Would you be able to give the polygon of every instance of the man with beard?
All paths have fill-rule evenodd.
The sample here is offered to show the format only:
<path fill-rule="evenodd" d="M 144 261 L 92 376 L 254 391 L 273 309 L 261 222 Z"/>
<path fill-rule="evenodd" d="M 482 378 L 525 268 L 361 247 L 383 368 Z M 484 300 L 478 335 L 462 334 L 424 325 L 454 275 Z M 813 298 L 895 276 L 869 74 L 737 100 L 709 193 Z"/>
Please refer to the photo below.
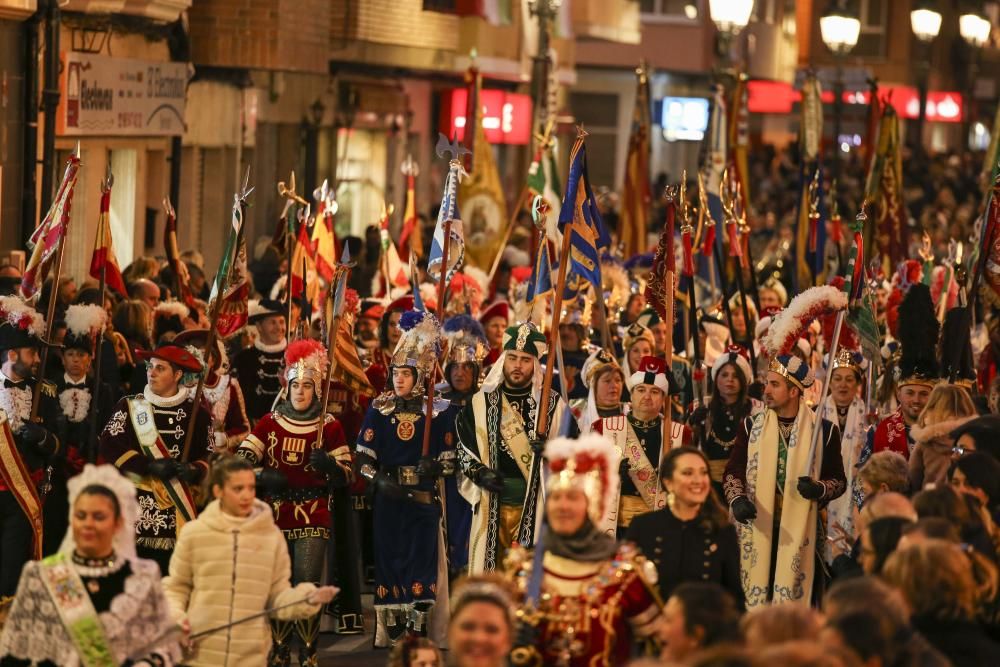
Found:
<path fill-rule="evenodd" d="M 256 326 L 258 336 L 252 347 L 245 349 L 234 355 L 232 363 L 232 374 L 244 389 L 243 394 L 247 416 L 250 420 L 251 427 L 270 412 L 281 389 L 281 373 L 284 362 L 283 354 L 287 345 L 286 333 L 287 327 L 285 307 L 278 301 L 264 299 L 250 312 L 249 323 Z"/>
<path fill-rule="evenodd" d="M 541 506 L 540 479 L 542 462 L 541 451 L 545 434 L 537 433 L 542 377 L 540 359 L 546 350 L 546 338 L 530 322 L 508 328 L 504 333 L 501 353 L 479 391 L 459 414 L 456 424 L 459 442 L 459 460 L 464 478 L 461 483 L 461 492 L 473 508 L 469 558 L 469 574 L 494 571 L 502 567 L 503 558 L 513 541 L 529 548 L 533 544 Z M 568 426 L 570 437 L 576 437 L 579 429 L 559 396 L 552 391 L 546 407 L 550 434 L 556 434 Z"/>
<path fill-rule="evenodd" d="M 0 459 L 0 612 L 14 596 L 23 566 L 28 560 L 41 558 L 43 551 L 43 504 L 47 484 L 46 469 L 61 452 L 60 439 L 55 431 L 59 421 L 59 408 L 54 384 L 42 381 L 39 394 L 38 423 L 31 420 L 33 395 L 39 363 L 39 349 L 45 332 L 45 322 L 40 314 L 16 296 L 0 297 L 0 414 L 0 451 L 4 452 Z"/>
<path fill-rule="evenodd" d="M 642 359 L 637 369 L 628 380 L 628 387 L 631 394 L 631 411 L 626 415 L 609 416 L 600 420 L 595 429 L 610 441 L 621 458 L 619 470 L 621 483 L 618 489 L 619 503 L 613 503 L 599 528 L 609 534 L 623 536 L 636 515 L 664 508 L 667 494 L 659 488 L 659 477 L 657 473 L 663 453 L 663 410 L 668 398 L 670 386 L 668 379 L 666 362 L 659 357 L 647 356 Z M 675 421 L 671 423 L 670 442 L 665 449 L 691 444 L 691 430 L 683 424 Z"/>
<path fill-rule="evenodd" d="M 846 483 L 840 449 L 840 433 L 836 425 L 826 420 L 818 424 L 816 416 L 802 398 L 803 392 L 814 383 L 810 369 L 795 355 L 781 354 L 771 358 L 764 393 L 767 409 L 747 419 L 735 445 L 724 475 L 724 490 L 734 518 L 740 523 L 741 563 L 743 585 L 748 611 L 773 603 L 792 601 L 809 603 L 815 593 L 821 593 L 822 574 L 816 572 L 817 544 L 820 540 L 819 508 L 846 492 Z M 813 428 L 822 428 L 816 452 L 810 452 Z"/>

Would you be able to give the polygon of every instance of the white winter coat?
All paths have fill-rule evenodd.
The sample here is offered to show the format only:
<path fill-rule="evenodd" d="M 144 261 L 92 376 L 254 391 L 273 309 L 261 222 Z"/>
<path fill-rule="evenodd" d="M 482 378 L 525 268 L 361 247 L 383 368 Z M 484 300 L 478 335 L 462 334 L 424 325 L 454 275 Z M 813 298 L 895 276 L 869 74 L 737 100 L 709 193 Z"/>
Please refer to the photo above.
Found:
<path fill-rule="evenodd" d="M 286 541 L 274 522 L 270 506 L 256 499 L 251 514 L 245 520 L 224 514 L 217 500 L 210 503 L 198 518 L 182 527 L 170 562 L 169 575 L 162 583 L 175 621 L 188 620 L 193 634 L 275 607 L 303 599 L 316 587 L 310 583 L 302 583 L 293 588 L 290 583 L 290 562 Z M 206 636 L 196 641 L 193 656 L 184 663 L 193 667 L 264 667 L 271 643 L 270 628 L 266 616 Z M 275 617 L 285 620 L 307 617 L 318 612 L 321 606 L 302 603 L 276 612 Z"/>

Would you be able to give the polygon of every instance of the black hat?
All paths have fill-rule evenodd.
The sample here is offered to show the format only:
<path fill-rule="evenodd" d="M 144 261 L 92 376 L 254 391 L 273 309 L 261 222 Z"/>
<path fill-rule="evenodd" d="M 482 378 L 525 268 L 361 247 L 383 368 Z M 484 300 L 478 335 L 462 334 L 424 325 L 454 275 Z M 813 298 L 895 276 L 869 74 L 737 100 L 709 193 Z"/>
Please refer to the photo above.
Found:
<path fill-rule="evenodd" d="M 284 317 L 288 314 L 285 306 L 281 301 L 270 299 L 262 299 L 256 306 L 252 308 L 248 318 L 249 324 L 255 324 L 264 318 L 276 315 Z"/>
<path fill-rule="evenodd" d="M 37 347 L 43 344 L 42 338 L 46 331 L 45 321 L 41 314 L 17 296 L 5 296 L 0 298 L 0 350 L 6 350 L 24 347 Z"/>
<path fill-rule="evenodd" d="M 939 381 L 939 367 L 935 356 L 939 335 L 939 326 L 929 288 L 921 283 L 914 283 L 907 291 L 899 307 L 898 325 L 897 330 L 901 351 L 901 355 L 898 368 L 897 387 L 909 384 L 921 384 L 932 387 Z"/>
<path fill-rule="evenodd" d="M 940 369 L 942 378 L 954 383 L 970 386 L 976 379 L 971 342 L 971 313 L 967 307 L 956 307 L 951 309 L 946 313 L 940 335 L 939 350 Z"/>

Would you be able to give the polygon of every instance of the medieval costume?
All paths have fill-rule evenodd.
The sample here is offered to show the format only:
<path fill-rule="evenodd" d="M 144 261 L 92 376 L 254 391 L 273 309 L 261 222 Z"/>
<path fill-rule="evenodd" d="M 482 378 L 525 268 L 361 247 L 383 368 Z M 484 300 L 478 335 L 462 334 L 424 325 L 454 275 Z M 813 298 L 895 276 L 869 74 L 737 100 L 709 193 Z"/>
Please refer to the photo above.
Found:
<path fill-rule="evenodd" d="M 832 562 L 838 551 L 849 551 L 856 537 L 854 517 L 855 505 L 855 488 L 858 484 L 857 475 L 868 431 L 865 402 L 857 395 L 846 405 L 837 404 L 832 395 L 827 395 L 822 412 L 822 419 L 838 425 L 841 435 L 841 456 L 848 492 L 830 501 L 827 506 L 826 527 L 827 539 L 824 545 L 824 559 L 828 564 Z M 829 369 L 828 382 L 832 377 L 833 372 L 840 368 L 848 369 L 856 375 L 859 385 L 861 381 L 863 358 L 860 352 L 842 347 Z"/>
<path fill-rule="evenodd" d="M 482 361 L 487 351 L 487 342 L 481 325 L 468 315 L 455 315 L 444 321 L 443 330 L 448 345 L 445 369 L 446 387 L 441 396 L 449 401 L 449 407 L 441 417 L 449 427 L 450 440 L 439 456 L 443 467 L 449 571 L 453 576 L 467 570 L 472 514 L 472 509 L 460 490 L 464 476 L 458 464 L 458 441 L 453 436 L 454 424 L 461 410 L 478 390 Z M 454 385 L 453 374 L 459 364 L 469 365 L 472 379 L 470 387 L 460 392 Z"/>
<path fill-rule="evenodd" d="M 268 344 L 256 339 L 252 347 L 242 350 L 234 355 L 232 363 L 232 374 L 246 390 L 244 391 L 245 409 L 252 426 L 270 411 L 282 388 L 280 380 L 287 338 L 272 344 Z M 249 324 L 255 324 L 268 317 L 277 316 L 285 317 L 285 308 L 279 301 L 263 300 L 249 313 Z"/>
<path fill-rule="evenodd" d="M 665 507 L 666 495 L 659 483 L 658 470 L 663 453 L 671 448 L 690 444 L 691 432 L 684 424 L 672 421 L 670 425 L 670 443 L 663 448 L 664 424 L 662 413 L 646 421 L 638 419 L 633 411 L 628 414 L 603 418 L 594 429 L 611 442 L 621 461 L 619 489 L 612 489 L 618 500 L 609 507 L 609 515 L 602 518 L 599 528 L 611 535 L 623 536 L 635 516 Z M 642 359 L 639 366 L 627 381 L 630 392 L 641 383 L 661 390 L 666 410 L 670 387 L 666 362 L 659 357 L 647 356 Z"/>
<path fill-rule="evenodd" d="M 203 388 L 203 395 L 211 408 L 215 451 L 219 453 L 232 452 L 250 432 L 250 424 L 244 401 L 243 390 L 238 380 L 229 373 L 229 361 L 221 340 L 215 338 L 216 350 L 209 353 L 209 358 L 205 364 L 208 369 Z M 208 329 L 192 329 L 180 333 L 174 340 L 174 344 L 186 348 L 199 357 L 207 344 Z"/>
<path fill-rule="evenodd" d="M 41 558 L 43 551 L 43 506 L 48 485 L 47 468 L 54 463 L 59 464 L 62 448 L 58 432 L 61 415 L 54 384 L 42 381 L 39 391 L 38 423 L 31 420 L 35 381 L 29 377 L 33 368 L 19 368 L 17 377 L 9 377 L 8 370 L 0 371 L 0 455 L 0 608 L 14 594 L 22 567 L 31 558 Z M 23 348 L 39 348 L 45 333 L 45 322 L 40 314 L 17 297 L 0 297 L 0 352 L 7 367 L 7 351 L 19 351 Z M 9 372 L 13 375 L 18 364 L 13 364 Z M 65 511 L 65 503 L 59 503 L 61 511 Z"/>
<path fill-rule="evenodd" d="M 102 461 L 113 463 L 118 469 L 134 478 L 138 489 L 140 515 L 136 524 L 136 541 L 139 554 L 157 561 L 166 574 L 178 530 L 196 515 L 197 504 L 193 491 L 209 469 L 209 458 L 214 450 L 214 438 L 209 410 L 205 404 L 195 405 L 193 392 L 178 384 L 171 396 L 156 395 L 147 383 L 143 393 L 124 397 L 114 406 L 111 417 L 100 435 L 99 454 Z M 172 369 L 197 373 L 203 369 L 199 361 L 187 350 L 171 345 L 164 345 L 151 352 L 136 351 L 138 359 L 156 359 L 168 362 Z M 188 429 L 193 429 L 188 457 L 183 456 Z"/>
<path fill-rule="evenodd" d="M 618 546 L 614 538 L 602 533 L 595 524 L 606 514 L 617 486 L 618 455 L 601 436 L 589 435 L 576 440 L 558 438 L 546 443 L 545 452 L 552 473 L 548 478 L 546 491 L 550 494 L 562 489 L 581 489 L 589 504 L 583 526 L 571 536 L 558 533 L 547 524 L 534 556 L 521 547 L 513 549 L 507 561 L 507 576 L 514 582 L 520 602 L 518 642 L 511 655 L 513 664 L 540 664 L 572 667 L 621 665 L 628 662 L 636 642 L 653 635 L 660 620 L 660 607 L 655 594 L 655 567 L 631 545 Z M 544 568 L 540 577 L 533 577 L 532 572 L 539 567 Z"/>
<path fill-rule="evenodd" d="M 543 435 L 537 432 L 541 397 L 542 371 L 539 359 L 546 351 L 546 339 L 530 322 L 506 329 L 501 353 L 478 393 L 459 415 L 456 424 L 459 443 L 459 460 L 464 477 L 460 491 L 473 508 L 469 561 L 469 572 L 473 574 L 498 570 L 502 565 L 504 553 L 514 541 L 527 547 L 534 543 L 535 530 L 541 519 L 540 475 L 541 471 L 540 440 Z M 521 387 L 509 387 L 504 378 L 504 362 L 509 349 L 535 358 L 532 380 Z M 573 438 L 578 432 L 577 424 L 558 394 L 551 392 L 547 404 L 548 432 L 557 433 L 565 426 Z"/>
<path fill-rule="evenodd" d="M 292 584 L 311 583 L 318 584 L 322 579 L 331 523 L 330 502 L 331 486 L 345 487 L 351 475 L 351 454 L 339 422 L 325 414 L 319 394 L 328 361 L 326 348 L 315 340 L 299 340 L 288 345 L 285 352 L 285 378 L 289 385 L 296 381 L 312 383 L 313 395 L 308 407 L 297 409 L 287 395 L 280 400 L 273 411 L 258 421 L 253 431 L 239 446 L 236 453 L 261 468 L 259 482 L 262 498 L 272 507 L 275 522 L 285 537 L 292 563 Z M 319 614 L 295 621 L 275 620 L 272 624 L 273 645 L 270 664 L 287 666 L 290 660 L 293 626 L 301 641 L 300 663 L 315 666 L 319 628 Z"/>
<path fill-rule="evenodd" d="M 24 567 L 14 602 L 0 636 L 0 666 L 72 667 L 95 665 L 157 665 L 166 667 L 180 663 L 181 653 L 160 582 L 160 572 L 157 563 L 136 557 L 134 544 L 135 526 L 140 513 L 133 484 L 109 465 L 97 466 L 87 465 L 82 473 L 67 482 L 71 505 L 83 489 L 92 485 L 104 487 L 116 496 L 123 521 L 114 537 L 112 555 L 97 561 L 84 558 L 77 553 L 72 533 L 67 533 L 58 552 L 40 561 L 32 561 Z"/>
<path fill-rule="evenodd" d="M 583 365 L 582 374 L 583 384 L 589 390 L 585 401 L 579 400 L 571 401 L 571 406 L 582 431 L 589 432 L 595 429 L 600 421 L 605 418 L 623 415 L 626 409 L 620 394 L 617 402 L 613 405 L 599 405 L 597 401 L 596 392 L 597 385 L 601 378 L 608 374 L 617 374 L 624 389 L 625 377 L 620 365 L 609 352 L 601 348 L 595 348 Z"/>
<path fill-rule="evenodd" d="M 64 444 L 65 456 L 58 465 L 52 465 L 50 481 L 51 488 L 46 497 L 45 518 L 45 554 L 54 553 L 67 529 L 68 511 L 67 480 L 81 471 L 85 462 L 97 453 L 92 451 L 92 432 L 96 438 L 96 429 L 107 422 L 113 403 L 110 387 L 102 381 L 99 396 L 95 388 L 96 380 L 88 377 L 96 342 L 107 322 L 107 313 L 102 307 L 94 305 L 71 305 L 66 310 L 67 331 L 63 341 L 63 355 L 72 354 L 83 361 L 82 373 L 77 377 L 71 376 L 67 369 L 78 365 L 66 364 L 55 382 L 59 405 L 64 421 Z"/>
<path fill-rule="evenodd" d="M 788 601 L 808 602 L 821 587 L 814 588 L 821 578 L 816 571 L 817 544 L 822 542 L 818 515 L 820 507 L 846 492 L 846 483 L 840 451 L 840 429 L 824 419 L 818 426 L 816 417 L 800 395 L 796 416 L 790 419 L 779 417 L 777 412 L 769 408 L 748 419 L 735 445 L 725 472 L 724 491 L 734 516 L 740 522 L 741 574 L 748 611 L 767 604 Z M 812 373 L 797 356 L 782 354 L 771 358 L 770 369 L 801 390 L 813 384 Z M 810 451 L 813 429 L 822 428 L 815 453 Z"/>
<path fill-rule="evenodd" d="M 746 418 L 765 409 L 762 402 L 747 396 L 747 389 L 753 381 L 753 374 L 744 348 L 732 344 L 726 352 L 718 355 L 711 367 L 710 376 L 714 388 L 719 373 L 727 366 L 734 368 L 742 379 L 742 401 L 726 405 L 716 388 L 705 405 L 698 401 L 693 402 L 689 422 L 693 427 L 698 445 L 708 458 L 713 487 L 721 499 L 724 495 L 722 485 L 725 468 L 736 440 Z"/>
<path fill-rule="evenodd" d="M 437 483 L 444 470 L 438 458 L 454 438 L 439 415 L 447 405 L 443 400 L 436 403 L 431 418 L 429 448 L 425 456 L 422 445 L 427 420 L 424 393 L 428 375 L 433 371 L 440 349 L 440 327 L 432 314 L 412 310 L 401 317 L 400 326 L 403 332 L 391 359 L 390 369 L 409 370 L 414 382 L 410 391 L 401 395 L 395 389 L 376 397 L 367 413 L 357 444 L 357 469 L 367 480 L 374 494 L 375 612 L 376 616 L 375 647 L 390 646 L 406 633 L 429 635 L 433 641 L 443 642 L 447 618 L 447 572 L 440 500 Z"/>

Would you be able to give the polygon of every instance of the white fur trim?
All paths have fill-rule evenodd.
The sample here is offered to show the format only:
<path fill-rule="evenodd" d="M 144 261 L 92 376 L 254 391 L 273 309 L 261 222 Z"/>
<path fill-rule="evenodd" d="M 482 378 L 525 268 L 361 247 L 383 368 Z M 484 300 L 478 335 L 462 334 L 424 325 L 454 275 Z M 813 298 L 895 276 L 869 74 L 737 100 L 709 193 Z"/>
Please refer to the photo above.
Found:
<path fill-rule="evenodd" d="M 150 389 L 148 384 L 143 390 L 144 397 L 152 404 L 157 407 L 164 408 L 170 408 L 178 406 L 186 400 L 189 392 L 187 388 L 183 386 L 178 386 L 177 394 L 170 397 L 162 397 L 156 394 Z"/>
<path fill-rule="evenodd" d="M 189 308 L 184 304 L 178 301 L 167 301 L 158 303 L 155 309 L 155 315 L 172 316 L 176 316 L 183 320 L 189 316 L 190 312 Z"/>
<path fill-rule="evenodd" d="M 272 353 L 283 352 L 286 348 L 288 343 L 287 338 L 283 339 L 279 342 L 274 344 L 264 344 L 259 338 L 254 341 L 254 347 L 261 352 Z"/>
<path fill-rule="evenodd" d="M 753 380 L 753 373 L 749 363 L 745 357 L 740 354 L 735 354 L 735 362 L 737 366 L 744 375 L 746 385 L 749 385 Z M 711 367 L 711 379 L 714 383 L 717 374 L 723 365 L 729 362 L 730 358 L 730 354 L 728 350 L 718 356 Z"/>
<path fill-rule="evenodd" d="M 976 418 L 979 415 L 971 415 L 973 416 L 961 417 L 926 425 L 922 427 L 915 425 L 911 427 L 910 432 L 911 437 L 917 442 L 926 442 L 942 436 L 947 436 L 953 430 Z"/>
<path fill-rule="evenodd" d="M 550 466 L 553 461 L 564 461 L 575 457 L 582 453 L 602 457 L 604 461 L 606 478 L 600 510 L 602 514 L 612 503 L 620 485 L 619 468 L 621 456 L 610 440 L 599 434 L 592 433 L 575 439 L 561 437 L 550 440 L 545 444 L 544 455 Z M 550 475 L 549 479 L 553 479 L 556 475 Z"/>

